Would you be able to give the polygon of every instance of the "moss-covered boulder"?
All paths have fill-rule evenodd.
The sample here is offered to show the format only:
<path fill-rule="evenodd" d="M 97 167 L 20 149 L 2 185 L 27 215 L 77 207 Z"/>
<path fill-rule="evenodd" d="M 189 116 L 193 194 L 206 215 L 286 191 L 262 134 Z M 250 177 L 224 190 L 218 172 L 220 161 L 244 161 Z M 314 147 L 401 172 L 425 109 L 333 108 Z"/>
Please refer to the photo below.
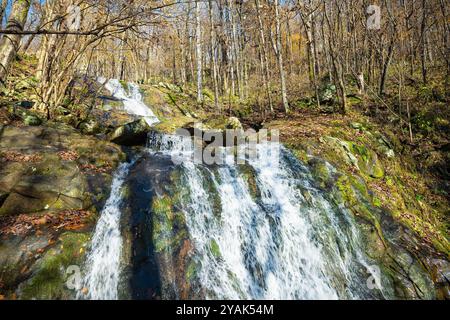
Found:
<path fill-rule="evenodd" d="M 118 165 L 124 156 L 120 149 L 112 145 L 93 138 L 82 136 L 72 128 L 33 127 L 25 128 L 5 127 L 0 138 L 0 160 L 3 164 L 0 168 L 0 189 L 2 193 L 2 201 L 0 205 L 0 215 L 11 215 L 35 212 L 89 209 L 96 201 L 92 195 L 107 194 L 109 189 L 103 185 L 102 191 L 95 188 L 95 180 L 110 181 L 113 168 Z"/>
<path fill-rule="evenodd" d="M 108 139 L 112 142 L 116 143 L 120 145 L 130 146 L 145 145 L 147 138 L 148 134 L 151 130 L 151 127 L 147 123 L 143 117 L 141 119 L 128 123 L 117 128 L 110 134 L 109 133 Z"/>
<path fill-rule="evenodd" d="M 109 194 L 113 171 L 118 164 L 125 160 L 125 155 L 118 146 L 89 136 L 84 136 L 69 126 L 47 122 L 44 126 L 24 127 L 4 126 L 0 133 L 0 294 L 7 298 L 40 299 L 59 299 L 72 298 L 74 293 L 63 286 L 65 268 L 70 265 L 79 263 L 83 257 L 88 235 L 95 225 L 96 213 L 101 210 Z M 82 233 L 66 232 L 70 230 L 77 230 Z"/>
<path fill-rule="evenodd" d="M 42 299 L 46 300 L 53 299 L 72 299 L 76 297 L 77 293 L 76 288 L 71 287 L 68 277 L 72 275 L 68 271 L 69 266 L 73 266 L 81 268 L 84 258 L 89 239 L 89 235 L 82 233 L 67 232 L 61 235 L 52 248 L 47 251 L 31 268 L 32 269 L 30 278 L 18 287 L 18 295 L 20 299 Z"/>

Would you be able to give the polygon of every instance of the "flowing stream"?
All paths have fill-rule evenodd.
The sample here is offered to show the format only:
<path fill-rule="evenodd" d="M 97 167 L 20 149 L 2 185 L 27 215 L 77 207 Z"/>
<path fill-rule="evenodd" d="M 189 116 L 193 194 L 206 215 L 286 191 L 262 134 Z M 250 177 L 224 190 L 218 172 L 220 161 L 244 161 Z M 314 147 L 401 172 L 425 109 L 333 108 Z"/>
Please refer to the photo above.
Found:
<path fill-rule="evenodd" d="M 208 299 L 342 299 L 383 298 L 382 293 L 377 295 L 367 288 L 366 281 L 369 275 L 370 266 L 360 247 L 361 243 L 351 214 L 331 203 L 322 192 L 313 186 L 313 179 L 307 168 L 303 165 L 287 150 L 279 144 L 267 143 L 258 145 L 256 152 L 258 156 L 241 165 L 230 162 L 220 165 L 209 166 L 195 163 L 186 155 L 190 154 L 189 138 L 158 134 L 150 136 L 147 150 L 150 155 L 157 153 L 172 157 L 183 157 L 179 165 L 188 195 L 181 205 L 184 213 L 190 239 L 194 247 L 194 258 L 199 264 L 198 280 Z M 85 284 L 90 299 L 117 299 L 122 243 L 120 228 L 121 207 L 122 203 L 121 189 L 131 164 L 122 164 L 115 175 L 110 196 L 102 212 L 96 228 L 87 262 L 88 271 L 85 277 Z M 108 84 L 115 97 L 123 97 L 125 108 L 157 122 L 152 112 L 142 102 L 138 86 L 130 85 L 131 96 L 124 94 L 122 84 L 112 80 Z M 276 157 L 267 157 L 275 150 Z M 249 178 L 243 172 L 251 172 Z"/>

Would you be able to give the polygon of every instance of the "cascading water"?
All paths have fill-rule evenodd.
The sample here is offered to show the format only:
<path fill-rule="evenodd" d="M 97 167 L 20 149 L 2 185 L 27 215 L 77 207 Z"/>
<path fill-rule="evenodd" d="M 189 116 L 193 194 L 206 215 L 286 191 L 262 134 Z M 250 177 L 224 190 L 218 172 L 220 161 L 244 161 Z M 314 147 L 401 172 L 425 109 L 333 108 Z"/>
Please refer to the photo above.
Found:
<path fill-rule="evenodd" d="M 308 170 L 303 166 L 286 150 L 277 144 L 267 143 L 257 145 L 257 157 L 245 165 L 254 172 L 259 196 L 254 196 L 249 185 L 241 173 L 241 167 L 229 161 L 220 166 L 208 166 L 194 163 L 189 157 L 185 157 L 182 166 L 190 196 L 183 206 L 190 237 L 194 243 L 196 256 L 200 266 L 199 281 L 206 290 L 206 298 L 233 299 L 352 299 L 377 297 L 366 287 L 368 265 L 359 247 L 358 235 L 349 214 L 334 208 L 312 184 Z M 152 136 L 151 143 L 158 151 L 173 155 L 174 150 L 190 150 L 186 146 L 186 138 L 176 138 L 164 136 Z M 216 212 L 213 196 L 204 190 L 206 181 L 213 181 L 214 187 L 220 199 L 220 213 Z M 280 163 L 274 162 L 275 157 L 266 157 L 279 149 Z"/>
<path fill-rule="evenodd" d="M 91 246 L 91 250 L 86 261 L 87 272 L 84 281 L 84 287 L 87 288 L 88 298 L 96 300 L 110 300 L 118 298 L 119 268 L 122 245 L 122 240 L 120 232 L 120 224 L 122 199 L 121 190 L 131 164 L 125 163 L 120 165 L 113 179 L 111 190 L 111 194 L 106 203 L 102 211 L 94 233 Z"/>
<path fill-rule="evenodd" d="M 105 84 L 105 88 L 110 91 L 115 98 L 119 99 L 123 102 L 124 108 L 129 114 L 138 116 L 144 118 L 147 123 L 151 126 L 160 121 L 158 119 L 152 111 L 142 100 L 142 95 L 140 91 L 139 86 L 133 83 L 128 83 L 128 94 L 120 81 L 116 79 L 105 80 L 104 78 L 100 78 L 99 82 Z"/>
<path fill-rule="evenodd" d="M 119 269 L 122 246 L 122 238 L 120 232 L 120 227 L 122 196 L 121 190 L 132 163 L 123 163 L 119 167 L 113 178 L 110 196 L 106 202 L 101 214 L 95 230 L 91 246 L 91 250 L 88 256 L 86 263 L 87 270 L 83 282 L 88 294 L 87 298 L 98 300 L 118 299 Z M 125 110 L 131 114 L 143 117 L 149 125 L 155 124 L 159 121 L 153 113 L 142 101 L 142 96 L 137 85 L 130 83 L 129 86 L 130 95 L 128 95 L 120 82 L 114 79 L 107 81 L 104 79 L 99 79 L 111 93 L 115 97 L 122 100 Z"/>
<path fill-rule="evenodd" d="M 194 259 L 199 267 L 196 280 L 203 289 L 206 299 L 337 299 L 383 298 L 383 292 L 371 291 L 365 283 L 370 274 L 368 260 L 360 249 L 361 243 L 351 214 L 331 203 L 322 192 L 313 186 L 313 180 L 307 168 L 278 143 L 257 144 L 256 157 L 247 160 L 245 164 L 236 164 L 233 160 L 221 165 L 198 164 L 192 160 L 193 147 L 191 138 L 153 133 L 149 138 L 147 149 L 151 160 L 157 156 L 171 157 L 182 173 L 179 188 L 187 189 L 188 196 L 181 201 L 181 208 L 194 249 Z M 94 234 L 91 251 L 86 264 L 87 268 L 84 284 L 91 299 L 117 299 L 122 241 L 120 231 L 121 208 L 122 202 L 121 189 L 131 164 L 122 164 L 114 177 L 111 194 L 103 210 Z M 128 98 L 121 84 L 115 80 L 110 80 L 106 85 L 117 98 L 123 99 L 124 105 L 136 114 L 141 113 L 139 88 L 129 85 L 134 99 Z M 227 154 L 230 149 L 222 149 Z M 148 204 L 152 199 L 144 199 Z"/>

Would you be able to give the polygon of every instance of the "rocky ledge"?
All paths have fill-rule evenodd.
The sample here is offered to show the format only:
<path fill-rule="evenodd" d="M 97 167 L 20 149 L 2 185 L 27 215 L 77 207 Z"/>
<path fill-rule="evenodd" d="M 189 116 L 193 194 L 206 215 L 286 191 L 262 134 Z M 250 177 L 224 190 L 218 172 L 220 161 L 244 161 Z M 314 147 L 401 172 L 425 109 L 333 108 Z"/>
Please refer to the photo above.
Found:
<path fill-rule="evenodd" d="M 0 298 L 45 299 L 72 298 L 74 293 L 65 286 L 67 268 L 72 265 L 79 265 L 83 259 L 89 239 L 99 211 L 109 195 L 113 172 L 117 165 L 125 159 L 125 155 L 117 145 L 88 136 L 82 135 L 74 129 L 60 123 L 56 124 L 49 123 L 41 126 L 0 126 Z"/>

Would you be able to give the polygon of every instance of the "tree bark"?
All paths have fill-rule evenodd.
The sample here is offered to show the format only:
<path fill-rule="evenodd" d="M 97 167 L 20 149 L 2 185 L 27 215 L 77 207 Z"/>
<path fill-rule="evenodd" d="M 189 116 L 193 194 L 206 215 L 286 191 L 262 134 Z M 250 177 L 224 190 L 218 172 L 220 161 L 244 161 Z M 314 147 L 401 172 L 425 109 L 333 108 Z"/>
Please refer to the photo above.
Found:
<path fill-rule="evenodd" d="M 203 82 L 202 69 L 202 47 L 201 28 L 200 9 L 200 5 L 198 1 L 196 1 L 196 45 L 197 73 L 197 102 L 202 104 L 203 100 L 203 85 L 202 80 Z"/>
<path fill-rule="evenodd" d="M 263 72 L 262 71 L 264 85 L 266 89 L 266 92 L 268 99 L 270 111 L 272 112 L 274 111 L 269 81 L 269 74 L 268 59 L 267 55 L 265 37 L 263 24 L 261 15 L 260 10 L 261 5 L 259 0 L 255 0 L 255 3 L 258 20 L 259 27 L 260 45 L 262 57 L 261 61 Z"/>
<path fill-rule="evenodd" d="M 220 111 L 219 100 L 218 82 L 217 71 L 217 62 L 215 50 L 215 31 L 213 21 L 213 19 L 212 0 L 208 0 L 209 10 L 210 35 L 211 52 L 212 68 L 212 72 L 214 92 L 214 96 L 215 108 Z"/>
<path fill-rule="evenodd" d="M 0 25 L 2 24 L 4 15 L 6 11 L 7 3 L 8 5 L 8 0 L 0 0 Z"/>
<path fill-rule="evenodd" d="M 23 36 L 15 34 L 3 36 L 0 42 L 0 84 L 4 84 L 6 80 L 10 67 L 16 55 L 19 48 L 21 37 Z M 7 23 L 6 30 L 15 31 L 22 31 L 26 22 L 31 1 L 29 0 L 17 0 L 13 2 L 10 16 Z"/>
<path fill-rule="evenodd" d="M 289 105 L 287 95 L 287 91 L 286 84 L 284 67 L 283 62 L 283 55 L 282 50 L 281 35 L 280 10 L 279 0 L 274 1 L 275 8 L 276 30 L 276 52 L 278 63 L 280 75 L 281 89 L 283 106 L 286 113 L 290 112 L 289 111 Z"/>

